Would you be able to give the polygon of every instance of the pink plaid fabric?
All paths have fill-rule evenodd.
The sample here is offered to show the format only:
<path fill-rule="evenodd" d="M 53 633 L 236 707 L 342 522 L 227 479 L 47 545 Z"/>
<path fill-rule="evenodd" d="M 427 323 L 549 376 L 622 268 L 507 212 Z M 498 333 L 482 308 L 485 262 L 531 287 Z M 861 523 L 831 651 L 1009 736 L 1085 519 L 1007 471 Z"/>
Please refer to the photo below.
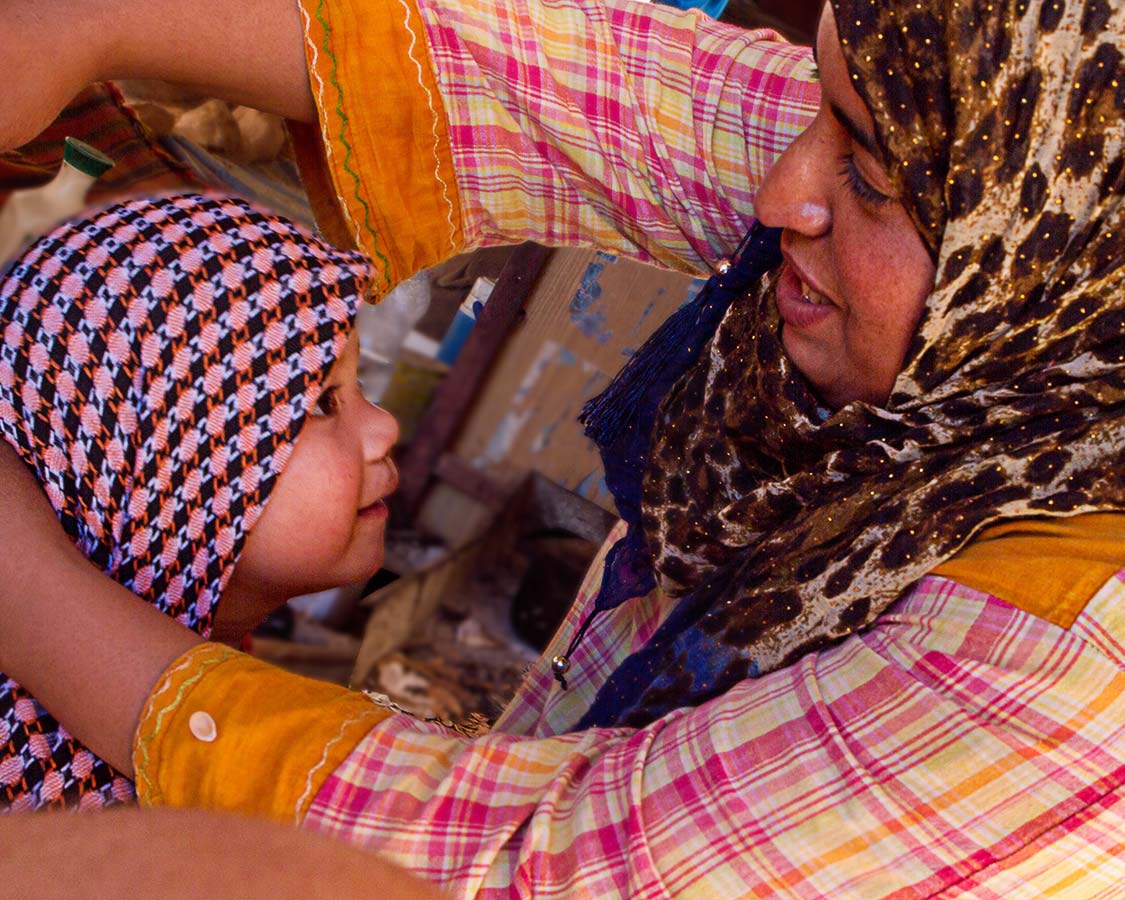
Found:
<path fill-rule="evenodd" d="M 678 269 L 702 273 L 731 251 L 749 227 L 756 190 L 775 159 L 813 118 L 820 90 L 812 80 L 811 50 L 784 43 L 771 31 L 744 31 L 691 12 L 622 0 L 600 3 L 589 0 L 461 0 L 456 4 L 419 0 L 450 132 L 467 242 L 472 246 L 533 240 L 552 245 L 589 246 Z"/>
<path fill-rule="evenodd" d="M 379 725 L 323 785 L 305 820 L 315 830 L 377 850 L 462 897 L 952 897 L 1125 896 L 1125 573 L 1107 582 L 1068 632 L 950 580 L 928 577 L 869 631 L 738 688 L 700 708 L 682 710 L 638 731 L 621 729 L 566 733 L 608 671 L 656 627 L 664 611 L 656 597 L 598 619 L 574 661 L 572 690 L 563 693 L 553 682 L 547 660 L 564 645 L 589 606 L 600 572 L 599 560 L 564 628 L 489 736 L 471 741 L 433 724 L 398 715 Z"/>
<path fill-rule="evenodd" d="M 610 672 L 653 633 L 668 609 L 656 594 L 599 617 L 574 656 L 568 692 L 553 683 L 548 660 L 566 645 L 597 591 L 604 556 L 597 560 L 565 625 L 489 735 L 471 741 L 444 727 L 398 714 L 378 725 L 321 787 L 305 819 L 310 828 L 378 851 L 462 897 L 952 897 L 1125 896 L 1125 574 L 1110 580 L 1067 631 L 943 578 L 928 578 L 868 631 L 694 709 L 683 709 L 645 728 L 569 732 Z M 809 81 L 808 51 L 775 42 L 767 32 L 739 32 L 692 14 L 618 0 L 593 0 L 419 0 L 448 123 L 468 243 L 477 245 L 526 239 L 591 246 L 682 269 L 707 271 L 747 229 L 760 176 L 814 113 L 818 91 Z"/>

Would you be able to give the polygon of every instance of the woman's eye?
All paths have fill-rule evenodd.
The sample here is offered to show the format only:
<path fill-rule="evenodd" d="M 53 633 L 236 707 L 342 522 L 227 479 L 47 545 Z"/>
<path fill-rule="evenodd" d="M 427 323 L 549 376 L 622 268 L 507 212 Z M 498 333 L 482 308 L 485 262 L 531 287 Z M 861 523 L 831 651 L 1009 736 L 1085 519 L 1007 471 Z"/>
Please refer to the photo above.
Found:
<path fill-rule="evenodd" d="M 873 187 L 863 176 L 857 167 L 853 153 L 848 153 L 841 157 L 842 168 L 839 173 L 846 181 L 850 190 L 862 201 L 873 206 L 880 206 L 894 199 Z"/>
<path fill-rule="evenodd" d="M 333 386 L 327 386 L 322 391 L 311 414 L 315 416 L 327 417 L 336 415 L 340 410 L 341 406 L 341 402 L 338 388 Z"/>

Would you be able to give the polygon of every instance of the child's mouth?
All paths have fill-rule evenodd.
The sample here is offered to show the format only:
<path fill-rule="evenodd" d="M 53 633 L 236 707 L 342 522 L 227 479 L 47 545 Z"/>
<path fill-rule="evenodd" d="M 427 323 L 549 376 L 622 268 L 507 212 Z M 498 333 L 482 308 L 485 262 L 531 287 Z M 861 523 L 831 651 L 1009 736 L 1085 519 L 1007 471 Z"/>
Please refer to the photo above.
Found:
<path fill-rule="evenodd" d="M 384 500 L 380 499 L 358 510 L 358 516 L 365 518 L 386 518 L 388 514 L 388 508 Z"/>

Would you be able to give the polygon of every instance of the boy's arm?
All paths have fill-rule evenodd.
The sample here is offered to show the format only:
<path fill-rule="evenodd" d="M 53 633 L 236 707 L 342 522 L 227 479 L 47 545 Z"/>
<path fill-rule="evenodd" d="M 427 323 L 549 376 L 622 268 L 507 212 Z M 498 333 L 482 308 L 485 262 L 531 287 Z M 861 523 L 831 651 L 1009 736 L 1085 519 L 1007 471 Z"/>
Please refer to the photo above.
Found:
<path fill-rule="evenodd" d="M 4 28 L 0 30 L 0 78 L 6 94 L 0 109 L 0 150 L 16 147 L 32 139 L 50 123 L 74 95 L 90 82 L 118 78 L 157 78 L 193 86 L 212 95 L 303 121 L 313 121 L 315 114 L 305 63 L 303 32 L 296 0 L 192 0 L 35 0 L 0 0 Z"/>
<path fill-rule="evenodd" d="M 122 773 L 132 773 L 132 740 L 140 712 L 154 683 L 171 662 L 202 639 L 138 599 L 124 587 L 100 573 L 67 537 L 34 477 L 7 443 L 0 440 L 0 589 L 0 671 L 26 686 L 68 729 Z"/>

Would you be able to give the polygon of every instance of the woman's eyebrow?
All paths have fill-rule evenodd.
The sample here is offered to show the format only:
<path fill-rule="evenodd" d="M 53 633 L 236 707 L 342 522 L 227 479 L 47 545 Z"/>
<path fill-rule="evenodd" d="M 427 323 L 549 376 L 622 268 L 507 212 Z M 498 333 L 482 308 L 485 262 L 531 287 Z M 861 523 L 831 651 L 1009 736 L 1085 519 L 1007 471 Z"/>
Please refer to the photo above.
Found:
<path fill-rule="evenodd" d="M 854 141 L 877 160 L 881 160 L 882 156 L 875 142 L 874 136 L 868 133 L 846 114 L 840 106 L 834 102 L 829 101 L 829 105 L 833 115 Z M 815 67 L 819 71 L 819 64 L 816 41 L 814 40 L 811 46 L 812 55 Z"/>

